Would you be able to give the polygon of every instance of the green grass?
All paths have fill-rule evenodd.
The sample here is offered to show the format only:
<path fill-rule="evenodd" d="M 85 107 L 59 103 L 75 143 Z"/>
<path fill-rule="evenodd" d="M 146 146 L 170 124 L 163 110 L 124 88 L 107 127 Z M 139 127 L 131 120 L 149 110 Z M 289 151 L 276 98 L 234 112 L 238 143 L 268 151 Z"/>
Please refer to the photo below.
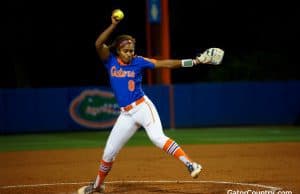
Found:
<path fill-rule="evenodd" d="M 300 142 L 300 126 L 273 126 L 271 127 L 233 127 L 211 128 L 187 129 L 165 130 L 166 135 L 172 138 L 180 144 L 210 144 L 233 143 L 246 143 L 269 142 Z M 8 135 L 4 135 L 0 136 L 0 151 L 38 150 L 51 149 L 91 148 L 104 147 L 107 138 L 110 132 L 88 131 L 90 132 L 80 132 L 58 133 L 36 134 Z M 152 145 L 151 141 L 148 138 L 144 130 L 140 130 L 130 139 L 126 146 Z"/>

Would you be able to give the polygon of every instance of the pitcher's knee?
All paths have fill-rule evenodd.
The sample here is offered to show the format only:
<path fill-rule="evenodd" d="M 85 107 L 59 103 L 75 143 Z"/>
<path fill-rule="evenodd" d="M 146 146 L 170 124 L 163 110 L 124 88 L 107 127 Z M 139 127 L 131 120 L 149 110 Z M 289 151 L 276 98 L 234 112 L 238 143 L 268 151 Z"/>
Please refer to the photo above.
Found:
<path fill-rule="evenodd" d="M 109 162 L 113 161 L 117 154 L 117 150 L 114 148 L 110 146 L 106 146 L 102 157 L 103 160 Z"/>
<path fill-rule="evenodd" d="M 154 145 L 160 148 L 164 148 L 163 147 L 165 143 L 168 139 L 169 138 L 164 135 L 160 136 L 151 136 L 150 139 Z"/>

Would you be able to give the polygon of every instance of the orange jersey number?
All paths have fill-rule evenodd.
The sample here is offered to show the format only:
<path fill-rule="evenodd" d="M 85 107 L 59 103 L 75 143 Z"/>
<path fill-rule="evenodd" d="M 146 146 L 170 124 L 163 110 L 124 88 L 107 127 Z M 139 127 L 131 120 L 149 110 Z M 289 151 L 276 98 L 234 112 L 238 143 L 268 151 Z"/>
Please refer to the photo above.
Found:
<path fill-rule="evenodd" d="M 128 87 L 129 91 L 134 91 L 135 89 L 135 82 L 133 80 L 129 80 L 128 83 Z"/>

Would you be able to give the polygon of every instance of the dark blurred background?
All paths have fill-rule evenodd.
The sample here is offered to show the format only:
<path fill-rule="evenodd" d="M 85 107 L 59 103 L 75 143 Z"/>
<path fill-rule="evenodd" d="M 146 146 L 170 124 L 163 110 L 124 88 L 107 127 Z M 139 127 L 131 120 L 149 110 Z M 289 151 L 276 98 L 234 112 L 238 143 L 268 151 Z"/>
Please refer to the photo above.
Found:
<path fill-rule="evenodd" d="M 116 8 L 121 8 L 125 13 L 125 17 L 111 37 L 121 33 L 131 34 L 137 38 L 137 54 L 146 56 L 146 32 L 145 28 L 146 16 L 146 0 L 129 0 L 64 2 L 46 1 L 32 2 L 11 0 L 7 2 L 2 29 L 2 51 L 0 77 L 0 88 L 21 87 L 59 87 L 101 85 L 108 85 L 107 75 L 95 52 L 94 43 L 97 37 L 110 23 L 111 11 Z M 248 2 L 230 3 L 211 1 L 179 0 L 169 0 L 171 54 L 171 58 L 190 58 L 210 47 L 219 47 L 225 49 L 225 58 L 222 66 L 214 66 L 204 65 L 200 67 L 176 69 L 172 70 L 172 83 L 210 82 L 268 80 L 300 80 L 299 64 L 296 51 L 299 40 L 299 12 L 297 6 L 286 2 L 274 2 L 267 4 Z"/>

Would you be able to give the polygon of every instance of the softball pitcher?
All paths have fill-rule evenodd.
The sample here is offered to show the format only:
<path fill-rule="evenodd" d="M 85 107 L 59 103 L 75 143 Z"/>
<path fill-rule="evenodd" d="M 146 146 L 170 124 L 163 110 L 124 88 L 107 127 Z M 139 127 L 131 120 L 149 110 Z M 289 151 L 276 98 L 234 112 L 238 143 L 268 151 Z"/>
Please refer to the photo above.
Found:
<path fill-rule="evenodd" d="M 210 48 L 194 59 L 189 59 L 177 60 L 173 59 L 163 60 L 155 60 L 135 55 L 135 39 L 129 35 L 122 35 L 117 37 L 109 47 L 104 43 L 117 26 L 120 21 L 111 15 L 111 23 L 98 37 L 95 44 L 98 55 L 105 65 L 110 79 L 110 83 L 118 103 L 121 108 L 121 112 L 107 140 L 106 144 L 95 182 L 90 185 L 81 187 L 78 191 L 79 194 L 89 194 L 95 192 L 104 192 L 104 182 L 105 178 L 111 169 L 116 156 L 125 143 L 130 139 L 140 126 L 144 128 L 151 141 L 158 147 L 182 162 L 187 168 L 190 174 L 193 178 L 197 178 L 202 168 L 201 165 L 191 160 L 181 147 L 173 140 L 168 137 L 164 134 L 160 118 L 154 105 L 148 97 L 144 93 L 142 89 L 142 74 L 143 70 L 149 68 L 151 69 L 165 67 L 169 68 L 190 67 L 200 64 L 210 64 L 217 65 L 221 63 L 223 57 L 224 51 L 218 48 Z"/>

